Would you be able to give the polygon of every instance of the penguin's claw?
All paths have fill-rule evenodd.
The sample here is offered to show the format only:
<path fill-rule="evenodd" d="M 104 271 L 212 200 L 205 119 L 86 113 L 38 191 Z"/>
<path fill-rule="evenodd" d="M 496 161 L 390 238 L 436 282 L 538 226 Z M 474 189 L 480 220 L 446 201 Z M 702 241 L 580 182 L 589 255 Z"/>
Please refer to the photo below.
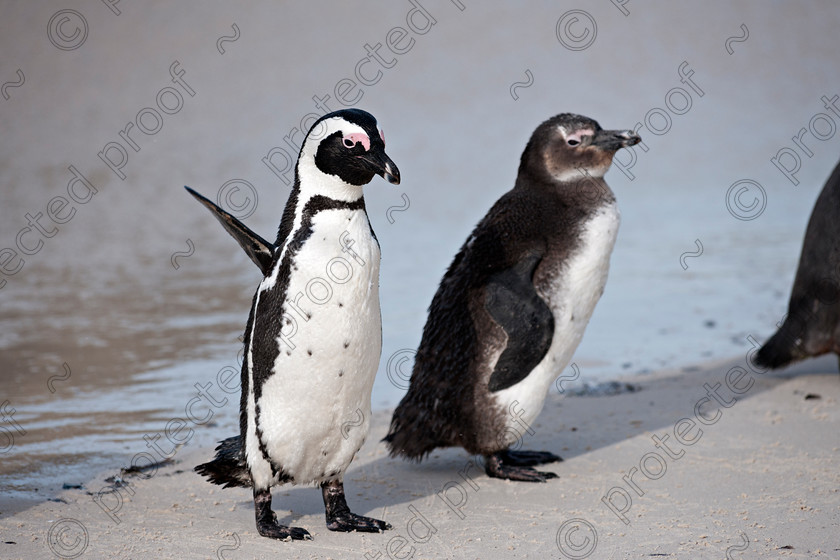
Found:
<path fill-rule="evenodd" d="M 556 462 L 561 462 L 562 458 L 550 452 L 542 451 L 514 451 L 509 450 L 502 452 L 503 463 L 512 466 L 531 466 Z"/>
<path fill-rule="evenodd" d="M 527 482 L 545 482 L 549 479 L 558 478 L 557 474 L 552 472 L 538 471 L 528 466 L 506 463 L 505 460 L 509 451 L 505 451 L 495 453 L 486 457 L 485 466 L 485 472 L 490 477 Z"/>
<path fill-rule="evenodd" d="M 327 528 L 332 531 L 349 532 L 355 531 L 362 532 L 378 533 L 393 528 L 390 524 L 384 521 L 355 514 L 348 511 L 348 512 L 327 519 Z"/>
<path fill-rule="evenodd" d="M 272 521 L 257 522 L 257 529 L 260 535 L 265 537 L 272 538 L 284 541 L 297 540 L 312 540 L 311 534 L 306 530 L 302 528 L 284 526 Z"/>

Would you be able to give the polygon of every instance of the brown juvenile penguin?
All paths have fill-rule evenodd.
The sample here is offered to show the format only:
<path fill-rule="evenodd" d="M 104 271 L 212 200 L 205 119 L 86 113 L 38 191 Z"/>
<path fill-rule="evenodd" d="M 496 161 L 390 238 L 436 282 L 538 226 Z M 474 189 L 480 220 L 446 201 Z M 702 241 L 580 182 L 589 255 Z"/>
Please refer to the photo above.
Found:
<path fill-rule="evenodd" d="M 603 179 L 618 149 L 640 143 L 640 137 L 630 130 L 603 130 L 595 120 L 578 115 L 561 113 L 538 126 L 523 152 L 514 188 L 501 197 L 478 224 L 448 268 L 432 301 L 407 392 L 394 413 L 386 441 L 392 455 L 420 461 L 436 447 L 458 446 L 486 458 L 485 469 L 488 476 L 525 481 L 544 481 L 557 475 L 538 471 L 531 467 L 561 459 L 549 452 L 515 451 L 508 449 L 526 432 L 541 410 L 550 384 L 570 361 L 603 289 L 619 224 L 619 214 L 614 195 Z"/>

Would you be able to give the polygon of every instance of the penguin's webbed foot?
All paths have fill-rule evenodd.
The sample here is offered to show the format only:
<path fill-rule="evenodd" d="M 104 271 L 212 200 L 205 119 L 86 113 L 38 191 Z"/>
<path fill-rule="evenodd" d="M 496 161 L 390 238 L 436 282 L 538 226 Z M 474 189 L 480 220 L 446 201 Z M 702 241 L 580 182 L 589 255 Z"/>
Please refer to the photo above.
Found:
<path fill-rule="evenodd" d="M 562 461 L 562 458 L 550 452 L 544 451 L 516 451 L 506 450 L 501 453 L 505 464 L 516 466 L 531 466 Z"/>
<path fill-rule="evenodd" d="M 381 532 L 393 528 L 387 522 L 373 518 L 363 516 L 352 513 L 347 505 L 342 481 L 332 480 L 321 484 L 323 500 L 325 505 L 326 525 L 328 530 L 335 531 L 350 532 L 354 531 L 363 532 Z"/>
<path fill-rule="evenodd" d="M 381 532 L 393 528 L 390 524 L 384 521 L 355 514 L 348 510 L 342 514 L 328 515 L 326 525 L 328 530 L 334 531 L 347 532 L 357 531 L 360 532 Z"/>
<path fill-rule="evenodd" d="M 492 454 L 485 457 L 485 472 L 490 477 L 519 481 L 530 482 L 545 482 L 549 479 L 558 478 L 557 474 L 552 472 L 538 471 L 528 466 L 512 464 L 506 464 L 505 459 L 508 451 L 503 451 Z"/>
<path fill-rule="evenodd" d="M 308 531 L 302 528 L 294 527 L 289 527 L 278 523 L 276 515 L 271 509 L 271 497 L 270 490 L 258 490 L 254 489 L 254 500 L 256 521 L 256 525 L 258 532 L 261 536 L 285 541 L 294 540 L 312 540 L 312 537 Z"/>
<path fill-rule="evenodd" d="M 272 538 L 284 541 L 295 540 L 312 540 L 311 534 L 306 530 L 302 528 L 285 526 L 280 524 L 275 520 L 272 521 L 257 521 L 257 529 L 260 535 L 265 537 Z"/>

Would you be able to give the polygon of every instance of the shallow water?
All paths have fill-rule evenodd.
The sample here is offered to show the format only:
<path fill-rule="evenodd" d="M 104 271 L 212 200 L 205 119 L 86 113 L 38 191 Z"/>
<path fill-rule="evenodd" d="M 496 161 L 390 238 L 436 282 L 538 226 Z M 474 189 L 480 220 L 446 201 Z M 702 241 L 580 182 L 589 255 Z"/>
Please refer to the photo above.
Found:
<path fill-rule="evenodd" d="M 353 73 L 368 44 L 387 43 L 388 32 L 401 25 L 414 42 L 400 55 L 381 50 L 391 68 L 364 65 L 375 85 L 361 87 L 358 105 L 376 114 L 404 182 L 395 188 L 377 178 L 366 190 L 368 212 L 382 246 L 383 355 L 372 398 L 375 408 L 394 406 L 400 398 L 436 283 L 476 221 L 513 182 L 520 152 L 536 124 L 555 113 L 572 110 L 595 118 L 606 128 L 638 128 L 646 146 L 618 155 L 626 170 L 614 166 L 606 177 L 618 198 L 622 219 L 607 288 L 574 359 L 583 383 L 747 353 L 749 336 L 765 339 L 783 315 L 810 210 L 839 153 L 838 117 L 819 98 L 840 94 L 838 67 L 840 8 L 831 3 L 656 3 L 626 6 L 629 16 L 609 2 L 590 7 L 573 22 L 575 3 L 531 3 L 527 9 L 503 3 L 420 1 L 434 23 L 407 2 L 330 5 L 332 9 L 265 3 L 249 6 L 152 2 L 121 5 L 117 16 L 100 1 L 78 2 L 61 31 L 44 32 L 59 7 L 47 2 L 10 3 L 0 24 L 2 96 L 0 100 L 0 245 L 19 254 L 0 258 L 0 374 L 3 378 L 0 483 L 8 495 L 40 499 L 66 483 L 84 483 L 93 472 L 126 466 L 141 452 L 156 458 L 177 452 L 165 431 L 185 445 L 207 444 L 235 433 L 238 395 L 221 389 L 219 374 L 237 366 L 237 351 L 259 272 L 216 222 L 180 188 L 186 183 L 211 198 L 223 196 L 255 231 L 272 240 L 289 188 L 262 160 L 275 148 L 300 139 L 294 128 L 315 108 L 314 94 L 337 109 L 335 86 Z M 785 147 L 789 169 L 799 159 L 795 186 L 770 160 Z M 209 395 L 193 409 L 206 423 L 192 421 L 185 407 L 198 395 L 198 383 Z M 121 144 L 128 159 L 115 172 L 97 154 L 117 160 Z M 57 212 L 54 197 L 70 198 L 68 182 L 79 200 Z M 119 135 L 131 121 L 137 152 Z M 809 155 L 792 140 L 803 127 Z M 96 190 L 74 181 L 74 170 Z"/>

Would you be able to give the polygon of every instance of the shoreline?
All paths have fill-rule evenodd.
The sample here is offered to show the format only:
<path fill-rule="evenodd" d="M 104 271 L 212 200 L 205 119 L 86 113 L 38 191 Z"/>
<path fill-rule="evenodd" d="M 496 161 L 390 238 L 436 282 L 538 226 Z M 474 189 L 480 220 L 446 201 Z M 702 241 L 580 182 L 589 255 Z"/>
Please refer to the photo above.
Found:
<path fill-rule="evenodd" d="M 357 513 L 387 519 L 395 528 L 382 534 L 332 533 L 325 528 L 320 494 L 315 486 L 275 486 L 273 507 L 282 523 L 304 527 L 312 533 L 314 542 L 278 543 L 256 535 L 250 492 L 243 489 L 225 489 L 209 484 L 191 470 L 212 455 L 212 446 L 180 449 L 172 462 L 135 475 L 123 475 L 127 484 L 114 486 L 114 470 L 98 474 L 79 489 L 62 490 L 54 499 L 13 509 L 4 504 L 0 526 L 3 536 L 2 557 L 24 558 L 48 555 L 88 557 L 251 557 L 280 552 L 312 558 L 405 557 L 412 553 L 422 558 L 475 558 L 515 551 L 518 557 L 600 557 L 663 554 L 678 558 L 721 557 L 728 552 L 762 556 L 838 557 L 830 539 L 840 525 L 836 502 L 840 476 L 836 472 L 836 432 L 840 422 L 840 388 L 834 356 L 827 356 L 761 375 L 746 366 L 744 357 L 681 371 L 667 371 L 618 378 L 640 389 L 611 395 L 575 396 L 549 395 L 542 413 L 528 432 L 524 448 L 556 451 L 565 461 L 544 466 L 561 477 L 542 485 L 489 479 L 478 460 L 460 449 L 438 449 L 420 465 L 389 458 L 380 440 L 386 432 L 391 410 L 374 411 L 371 433 L 345 477 L 349 506 Z"/>
<path fill-rule="evenodd" d="M 93 451 L 88 450 L 86 454 L 95 453 L 100 456 L 95 465 L 72 463 L 70 469 L 46 482 L 38 483 L 37 475 L 13 481 L 11 497 L 5 496 L 0 505 L 0 517 L 13 515 L 43 502 L 58 497 L 62 486 L 83 486 L 87 491 L 87 481 L 77 476 L 78 471 L 103 473 L 108 472 L 112 476 L 118 476 L 125 466 L 115 466 L 124 458 L 123 465 L 136 462 L 135 467 L 152 466 L 172 460 L 179 460 L 186 452 L 208 448 L 212 451 L 227 429 L 232 432 L 238 430 L 238 384 L 233 393 L 226 391 L 226 396 L 232 397 L 232 405 L 228 411 L 215 407 L 214 412 L 222 414 L 219 422 L 212 418 L 210 423 L 191 425 L 200 436 L 180 445 L 172 444 L 172 451 L 168 452 L 163 449 L 160 435 L 164 430 L 162 424 L 147 422 L 146 428 L 159 427 L 151 436 L 147 431 L 145 441 L 140 436 L 144 429 L 135 429 L 122 435 L 122 439 L 116 440 L 114 447 L 121 446 L 130 451 L 123 453 L 115 450 L 109 453 L 100 447 Z M 581 380 L 579 372 L 575 367 L 575 376 L 560 375 L 551 388 L 552 394 L 576 397 L 587 396 L 611 396 L 618 391 L 623 392 L 634 386 L 636 381 L 699 370 L 701 366 L 695 365 L 665 369 L 658 372 L 630 373 L 621 373 L 610 379 Z M 397 403 L 392 406 L 372 406 L 373 413 L 387 413 L 386 425 Z M 42 456 L 39 452 L 25 452 L 16 456 L 38 461 Z M 710 367 L 714 364 L 725 363 L 730 360 L 708 361 L 704 367 Z M 50 466 L 55 469 L 68 462 L 60 460 Z M 172 417 L 174 421 L 185 423 L 183 418 Z M 84 433 L 79 433 L 80 438 L 90 437 Z M 147 456 L 144 464 L 138 460 Z M 220 374 L 229 368 L 221 368 Z M 107 393 L 98 398 L 107 398 Z M 48 440 L 40 444 L 49 445 Z"/>

